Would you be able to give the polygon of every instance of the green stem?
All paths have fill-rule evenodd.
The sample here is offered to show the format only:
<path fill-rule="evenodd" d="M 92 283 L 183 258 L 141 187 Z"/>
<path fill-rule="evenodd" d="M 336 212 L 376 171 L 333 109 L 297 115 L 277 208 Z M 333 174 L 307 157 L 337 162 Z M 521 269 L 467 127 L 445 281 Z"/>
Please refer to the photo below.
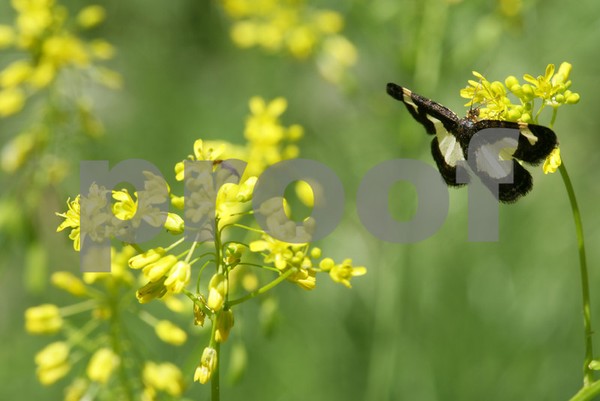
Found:
<path fill-rule="evenodd" d="M 570 202 L 577 235 L 580 265 L 580 270 L 582 290 L 582 300 L 584 324 L 585 356 L 583 369 L 584 379 L 584 389 L 589 386 L 594 382 L 593 372 L 589 366 L 593 358 L 593 351 L 591 319 L 590 294 L 588 272 L 586 260 L 584 237 L 583 227 L 580 212 L 572 184 L 564 163 L 559 168 Z"/>
<path fill-rule="evenodd" d="M 600 381 L 596 381 L 588 386 L 582 388 L 577 394 L 572 397 L 569 401 L 585 401 L 590 400 L 596 395 L 600 394 Z"/>
<path fill-rule="evenodd" d="M 268 284 L 242 297 L 235 300 L 229 301 L 227 303 L 227 308 L 237 304 L 244 302 L 249 299 L 253 298 L 268 291 L 289 277 L 289 276 L 296 271 L 294 269 L 290 269 Z"/>
<path fill-rule="evenodd" d="M 122 344 L 121 333 L 122 328 L 120 318 L 120 310 L 121 306 L 119 303 L 120 296 L 118 288 L 112 288 L 109 303 L 111 309 L 110 322 L 111 331 L 110 336 L 111 346 L 115 354 L 118 355 L 121 360 L 118 367 L 118 371 L 119 379 L 125 391 L 126 399 L 130 401 L 134 401 L 135 399 L 126 367 L 124 351 Z"/>
<path fill-rule="evenodd" d="M 217 362 L 216 367 L 211 376 L 211 401 L 220 401 L 220 368 L 221 360 L 220 347 L 220 343 L 216 342 L 213 346 L 216 352 L 217 356 Z"/>

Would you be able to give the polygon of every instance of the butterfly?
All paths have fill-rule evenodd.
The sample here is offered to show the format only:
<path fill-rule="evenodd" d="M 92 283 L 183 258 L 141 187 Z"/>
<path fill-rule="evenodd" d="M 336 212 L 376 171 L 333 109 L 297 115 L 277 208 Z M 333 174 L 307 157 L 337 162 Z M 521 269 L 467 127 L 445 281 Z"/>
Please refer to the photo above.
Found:
<path fill-rule="evenodd" d="M 505 203 L 513 203 L 533 189 L 533 180 L 531 175 L 518 161 L 532 165 L 540 164 L 558 145 L 556 134 L 551 129 L 539 125 L 498 120 L 478 120 L 478 110 L 471 110 L 466 117 L 460 118 L 452 111 L 440 104 L 393 83 L 387 83 L 387 93 L 404 104 L 414 119 L 423 125 L 428 134 L 435 135 L 431 144 L 431 151 L 440 173 L 448 186 L 461 186 L 466 184 L 465 180 L 457 181 L 457 166 L 459 162 L 468 159 L 469 154 L 480 155 L 477 161 L 468 160 L 469 165 L 474 172 L 488 188 L 498 187 L 498 200 Z M 490 145 L 498 151 L 485 152 L 475 149 L 469 152 L 469 145 L 474 134 L 486 129 L 496 129 L 513 130 L 511 138 L 507 137 Z M 511 170 L 506 171 L 506 164 L 497 163 L 501 160 L 512 160 L 512 183 L 504 179 Z"/>

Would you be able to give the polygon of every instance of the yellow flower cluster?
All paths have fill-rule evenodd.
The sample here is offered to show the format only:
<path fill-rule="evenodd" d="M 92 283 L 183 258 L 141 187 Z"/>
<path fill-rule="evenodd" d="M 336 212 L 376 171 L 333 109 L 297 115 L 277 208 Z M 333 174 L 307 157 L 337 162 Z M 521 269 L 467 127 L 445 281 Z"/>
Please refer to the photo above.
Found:
<path fill-rule="evenodd" d="M 307 5 L 304 0 L 220 0 L 227 15 L 235 21 L 230 33 L 233 42 L 240 48 L 260 47 L 270 52 L 280 52 L 284 51 L 299 59 L 305 59 L 316 53 L 317 63 L 320 71 L 325 78 L 334 83 L 339 83 L 345 78 L 346 70 L 357 62 L 357 52 L 355 47 L 347 38 L 340 34 L 344 26 L 344 20 L 341 14 L 332 10 L 318 9 Z"/>
<path fill-rule="evenodd" d="M 496 81 L 490 82 L 480 73 L 473 71 L 473 75 L 479 80 L 469 80 L 469 85 L 460 91 L 461 96 L 470 100 L 464 106 L 480 105 L 477 109 L 478 118 L 483 119 L 515 121 L 538 124 L 540 115 L 544 108 L 551 107 L 553 112 L 550 127 L 554 122 L 558 107 L 567 104 L 574 104 L 579 102 L 580 98 L 579 94 L 570 90 L 572 82 L 569 78 L 572 68 L 571 63 L 563 62 L 557 72 L 553 64 L 548 65 L 543 76 L 534 77 L 528 73 L 523 76 L 524 83 L 522 83 L 514 76 L 507 77 L 504 82 Z M 554 173 L 561 163 L 560 154 L 558 147 L 546 160 L 543 166 L 544 173 Z M 509 93 L 518 99 L 518 103 L 513 103 L 509 97 Z M 541 104 L 536 111 L 535 99 L 541 99 Z"/>
<path fill-rule="evenodd" d="M 62 69 L 69 67 L 88 69 L 95 60 L 108 60 L 115 54 L 113 46 L 101 39 L 86 42 L 80 39 L 71 28 L 67 9 L 53 0 L 11 0 L 17 15 L 13 25 L 0 25 L 0 50 L 12 47 L 22 52 L 19 58 L 4 68 L 0 74 L 0 117 L 5 117 L 19 112 L 24 105 L 27 96 L 51 84 Z M 101 6 L 89 6 L 80 11 L 76 18 L 79 29 L 88 29 L 100 24 L 106 15 Z"/>
<path fill-rule="evenodd" d="M 175 296 L 183 293 L 193 304 L 193 321 L 195 326 L 203 326 L 208 318 L 213 325 L 208 346 L 204 350 L 193 379 L 203 384 L 208 382 L 214 373 L 219 359 L 219 344 L 227 341 L 235 322 L 233 307 L 265 292 L 287 280 L 307 290 L 315 288 L 317 272 L 328 273 L 333 280 L 349 287 L 351 278 L 367 273 L 365 267 L 354 267 L 350 258 L 337 265 L 329 257 L 321 260 L 321 250 L 310 246 L 309 242 L 315 225 L 314 219 L 308 218 L 299 226 L 289 219 L 290 214 L 284 198 L 272 198 L 260 205 L 257 212 L 265 216 L 269 232 L 300 238 L 306 243 L 294 244 L 277 240 L 261 229 L 239 223 L 241 219 L 254 213 L 250 207 L 257 178 L 266 168 L 284 159 L 296 157 L 299 152 L 295 142 L 302 137 L 303 131 L 300 125 L 283 126 L 279 119 L 288 105 L 284 98 L 278 98 L 270 102 L 254 96 L 250 101 L 251 113 L 246 122 L 244 134 L 248 142 L 243 147 L 225 142 L 197 140 L 193 147 L 193 154 L 175 166 L 175 178 L 187 187 L 183 197 L 174 194 L 164 179 L 145 172 L 144 190 L 131 194 L 126 190 L 108 190 L 93 183 L 88 193 L 68 201 L 68 212 L 57 214 L 64 219 L 57 230 L 70 229 L 76 251 L 89 238 L 95 241 L 120 233 L 122 226 L 138 226 L 141 211 L 149 212 L 157 203 L 166 201 L 168 196 L 175 209 L 183 209 L 189 226 L 206 219 L 211 236 L 202 238 L 204 228 L 184 227 L 194 235 L 181 238 L 164 247 L 158 246 L 144 251 L 135 243 L 112 255 L 112 275 L 116 277 L 110 288 L 118 284 L 128 289 L 140 285 L 135 295 L 140 305 L 160 298 L 173 311 L 180 312 L 186 309 Z M 154 400 L 159 390 L 176 397 L 182 392 L 181 373 L 170 365 L 148 363 L 144 369 L 142 400 Z M 61 272 L 53 274 L 53 284 L 75 296 L 96 299 L 98 291 L 88 284 L 101 279 L 100 273 L 86 273 L 82 281 L 70 273 Z M 142 309 L 136 315 L 143 321 L 153 327 L 158 338 L 167 343 L 178 346 L 186 342 L 189 333 L 171 321 L 157 318 Z M 28 313 L 30 331 L 45 332 L 59 331 L 67 310 L 47 305 Z M 94 358 L 88 370 L 88 379 L 94 382 L 105 383 L 114 367 L 124 367 L 123 361 L 117 361 L 106 352 Z M 184 234 L 183 220 L 179 214 L 169 212 L 165 226 L 173 235 Z M 117 311 L 110 309 L 111 303 L 99 308 L 95 300 L 91 305 L 98 317 L 111 321 Z M 255 268 L 274 273 L 276 277 L 261 287 Z M 308 204 L 312 203 L 313 194 L 309 185 L 298 189 L 302 199 Z M 69 389 L 76 397 L 84 386 L 75 381 Z M 212 264 L 215 268 L 206 281 L 201 280 L 203 271 Z M 230 159 L 247 160 L 246 170 L 236 169 L 236 162 Z M 91 232 L 81 233 L 82 220 Z M 194 293 L 188 288 L 192 281 L 196 283 Z M 244 234 L 240 240 L 229 239 L 237 234 Z M 113 204 L 108 206 L 108 194 L 112 194 Z M 248 239 L 259 234 L 261 239 L 253 241 Z M 238 299 L 237 292 L 243 290 L 247 292 Z M 133 276 L 134 271 L 140 271 L 137 281 Z M 209 251 L 195 251 L 201 247 L 208 247 Z M 155 225 L 159 222 L 149 218 L 148 223 Z M 241 289 L 235 286 L 235 282 L 242 282 Z M 187 247 L 175 253 L 175 247 Z"/>

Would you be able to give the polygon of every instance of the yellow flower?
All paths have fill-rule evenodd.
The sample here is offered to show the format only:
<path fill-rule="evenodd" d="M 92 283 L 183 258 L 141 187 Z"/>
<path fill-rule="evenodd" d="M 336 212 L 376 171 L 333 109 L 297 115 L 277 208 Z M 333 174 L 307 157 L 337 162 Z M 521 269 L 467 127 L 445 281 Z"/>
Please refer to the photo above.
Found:
<path fill-rule="evenodd" d="M 172 396 L 179 396 L 182 394 L 184 386 L 183 376 L 178 367 L 170 363 L 157 364 L 153 362 L 146 362 L 143 372 L 143 381 L 145 386 L 158 390 L 163 391 Z"/>
<path fill-rule="evenodd" d="M 562 163 L 560 153 L 560 148 L 556 147 L 546 159 L 543 164 L 543 168 L 544 174 L 553 173 L 559 168 Z"/>
<path fill-rule="evenodd" d="M 346 259 L 340 264 L 335 264 L 331 258 L 324 258 L 320 263 L 320 268 L 324 271 L 328 271 L 332 279 L 336 282 L 342 283 L 344 285 L 348 288 L 351 288 L 350 278 L 360 276 L 366 274 L 367 270 L 365 267 L 356 267 L 352 266 L 352 259 Z"/>
<path fill-rule="evenodd" d="M 221 312 L 217 314 L 215 337 L 215 341 L 221 343 L 225 342 L 228 338 L 230 332 L 234 324 L 234 317 L 233 313 L 230 308 Z"/>
<path fill-rule="evenodd" d="M 157 261 L 164 256 L 165 250 L 161 247 L 156 247 L 158 248 L 153 248 L 141 254 L 136 255 L 129 259 L 128 264 L 133 269 L 139 269 Z"/>
<path fill-rule="evenodd" d="M 77 23 L 82 27 L 88 29 L 96 26 L 103 22 L 106 16 L 106 12 L 104 8 L 98 5 L 92 5 L 88 6 L 81 10 L 77 16 Z"/>
<path fill-rule="evenodd" d="M 206 347 L 203 352 L 199 366 L 196 369 L 194 376 L 194 380 L 204 384 L 208 382 L 217 366 L 218 362 L 218 358 L 217 353 L 215 349 L 211 347 Z"/>
<path fill-rule="evenodd" d="M 224 274 L 220 273 L 213 275 L 208 285 L 209 292 L 207 300 L 207 306 L 214 311 L 218 311 L 222 308 L 226 298 L 228 290 L 228 281 Z"/>
<path fill-rule="evenodd" d="M 4 145 L 0 154 L 0 165 L 3 170 L 8 173 L 13 173 L 20 169 L 30 158 L 31 154 L 34 152 L 36 144 L 36 136 L 31 133 L 22 133 L 17 136 Z"/>
<path fill-rule="evenodd" d="M 17 88 L 11 88 L 9 89 L 5 89 L 0 91 L 0 117 L 6 117 L 17 113 L 22 110 L 25 103 L 25 93 L 21 89 Z"/>
<path fill-rule="evenodd" d="M 174 293 L 178 293 L 182 292 L 190 281 L 191 269 L 189 263 L 182 261 L 178 261 L 171 269 L 166 280 L 164 284 L 170 292 Z"/>
<path fill-rule="evenodd" d="M 29 78 L 28 82 L 35 88 L 40 89 L 45 87 L 49 85 L 54 79 L 56 75 L 56 69 L 53 63 L 46 60 L 44 60 L 37 65 Z"/>
<path fill-rule="evenodd" d="M 52 334 L 57 332 L 62 328 L 63 322 L 59 309 L 56 305 L 50 304 L 43 304 L 38 306 L 29 308 L 25 311 L 25 327 L 28 332 L 34 334 Z"/>
<path fill-rule="evenodd" d="M 63 230 L 66 228 L 72 228 L 69 238 L 73 240 L 73 245 L 75 250 L 78 251 L 80 250 L 80 194 L 73 201 L 67 200 L 68 210 L 66 213 L 54 213 L 58 216 L 65 218 L 65 220 L 58 227 L 56 231 L 58 232 Z"/>
<path fill-rule="evenodd" d="M 113 371 L 120 363 L 120 359 L 110 348 L 101 348 L 93 354 L 88 364 L 86 371 L 87 375 L 92 381 L 104 384 L 107 383 Z"/>
<path fill-rule="evenodd" d="M 187 339 L 187 333 L 169 321 L 163 320 L 156 324 L 155 331 L 158 337 L 163 341 L 170 344 L 178 346 L 184 344 Z"/>
<path fill-rule="evenodd" d="M 50 385 L 62 378 L 70 371 L 70 365 L 68 361 L 69 351 L 69 346 L 64 342 L 54 342 L 47 346 L 35 355 L 35 362 L 38 367 L 36 371 L 39 381 L 44 385 Z"/>
<path fill-rule="evenodd" d="M 140 303 L 144 304 L 149 302 L 154 299 L 163 297 L 167 292 L 167 290 L 164 284 L 166 277 L 163 277 L 159 280 L 154 282 L 150 281 L 145 285 L 136 291 L 136 297 Z"/>
<path fill-rule="evenodd" d="M 52 21 L 52 12 L 53 0 L 12 0 L 12 5 L 18 12 L 17 21 L 17 25 L 22 35 L 36 37 L 41 35 L 43 31 L 51 25 Z"/>
<path fill-rule="evenodd" d="M 19 60 L 12 63 L 5 68 L 0 74 L 0 85 L 6 88 L 11 88 L 15 87 L 19 85 L 27 79 L 31 74 L 33 70 L 31 65 L 28 61 L 24 60 Z"/>
<path fill-rule="evenodd" d="M 116 51 L 113 45 L 106 41 L 101 39 L 97 39 L 90 42 L 90 49 L 93 56 L 98 59 L 103 60 L 107 60 L 113 58 Z"/>
<path fill-rule="evenodd" d="M 0 49 L 3 49 L 8 47 L 12 45 L 15 41 L 15 33 L 12 27 L 5 25 L 0 25 Z"/>
<path fill-rule="evenodd" d="M 43 51 L 43 60 L 53 63 L 54 65 L 58 67 L 66 65 L 73 65 L 81 68 L 89 66 L 89 55 L 82 41 L 78 38 L 67 33 L 53 36 L 45 40 L 42 51 Z"/>
<path fill-rule="evenodd" d="M 176 256 L 172 255 L 166 255 L 155 262 L 147 265 L 143 268 L 143 272 L 146 278 L 152 282 L 155 282 L 163 278 L 168 273 L 178 260 Z"/>
<path fill-rule="evenodd" d="M 85 394 L 88 388 L 88 383 L 85 379 L 81 378 L 76 378 L 65 390 L 65 396 L 64 401 L 82 401 Z"/>
<path fill-rule="evenodd" d="M 66 291 L 76 296 L 82 296 L 87 294 L 87 289 L 84 283 L 77 277 L 73 274 L 69 272 L 65 271 L 60 271 L 52 274 L 51 279 L 52 283 L 57 287 Z"/>
<path fill-rule="evenodd" d="M 343 29 L 344 23 L 343 17 L 337 12 L 329 10 L 316 11 L 315 22 L 318 29 L 323 33 L 332 34 L 340 32 Z"/>

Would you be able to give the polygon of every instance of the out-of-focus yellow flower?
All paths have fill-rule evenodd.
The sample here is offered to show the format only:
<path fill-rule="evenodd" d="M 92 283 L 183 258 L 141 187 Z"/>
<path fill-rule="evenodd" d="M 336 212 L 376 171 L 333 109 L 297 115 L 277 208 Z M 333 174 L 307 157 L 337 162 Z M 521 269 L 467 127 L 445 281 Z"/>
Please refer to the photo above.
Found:
<path fill-rule="evenodd" d="M 35 355 L 35 362 L 37 366 L 37 372 L 38 380 L 44 385 L 50 385 L 62 378 L 69 372 L 71 366 L 68 361 L 69 351 L 69 346 L 64 342 L 54 342 L 47 346 Z"/>
<path fill-rule="evenodd" d="M 3 146 L 0 155 L 0 165 L 3 171 L 9 173 L 13 173 L 20 169 L 27 161 L 35 148 L 36 140 L 35 136 L 31 133 L 24 133 L 17 136 Z"/>
<path fill-rule="evenodd" d="M 70 272 L 64 271 L 60 271 L 52 274 L 51 279 L 53 285 L 76 296 L 82 296 L 87 294 L 87 289 L 83 281 Z"/>
<path fill-rule="evenodd" d="M 0 49 L 2 49 L 6 48 L 10 46 L 14 43 L 15 39 L 15 33 L 12 27 L 5 25 L 0 25 Z"/>
<path fill-rule="evenodd" d="M 31 65 L 28 61 L 24 60 L 19 60 L 12 63 L 3 70 L 0 74 L 0 86 L 7 88 L 12 88 L 17 86 L 29 78 L 33 70 Z"/>
<path fill-rule="evenodd" d="M 53 36 L 46 40 L 43 47 L 44 60 L 51 62 L 56 66 L 61 66 L 71 64 L 80 67 L 86 67 L 89 62 L 89 56 L 82 41 L 78 38 L 69 34 L 59 35 Z"/>
<path fill-rule="evenodd" d="M 170 363 L 157 364 L 153 362 L 146 362 L 143 372 L 143 381 L 146 386 L 161 391 L 163 391 L 172 396 L 179 396 L 182 394 L 184 386 L 183 376 L 178 367 Z"/>
<path fill-rule="evenodd" d="M 116 52 L 116 51 L 113 45 L 106 41 L 101 39 L 97 39 L 90 42 L 90 49 L 93 56 L 94 57 L 101 60 L 107 60 L 113 58 Z"/>
<path fill-rule="evenodd" d="M 65 396 L 64 401 L 81 401 L 87 390 L 89 385 L 85 379 L 81 378 L 76 378 L 65 390 Z"/>
<path fill-rule="evenodd" d="M 187 339 L 187 333 L 175 325 L 171 322 L 166 320 L 162 320 L 155 325 L 155 331 L 158 337 L 163 341 L 170 344 L 178 346 L 184 344 Z"/>
<path fill-rule="evenodd" d="M 50 304 L 43 304 L 38 306 L 29 308 L 25 311 L 25 327 L 28 332 L 34 334 L 52 334 L 57 332 L 62 328 L 63 322 L 59 309 L 56 305 Z"/>
<path fill-rule="evenodd" d="M 0 90 L 0 117 L 6 117 L 17 113 L 22 110 L 25 103 L 25 94 L 22 89 L 16 88 L 12 88 L 8 89 Z"/>
<path fill-rule="evenodd" d="M 88 29 L 96 26 L 103 22 L 106 16 L 106 12 L 104 8 L 98 5 L 92 5 L 88 6 L 81 10 L 77 16 L 77 23 L 82 27 Z"/>
<path fill-rule="evenodd" d="M 104 384 L 107 383 L 113 371 L 120 363 L 120 358 L 110 348 L 101 348 L 93 354 L 88 364 L 86 371 L 87 375 L 92 381 Z"/>

